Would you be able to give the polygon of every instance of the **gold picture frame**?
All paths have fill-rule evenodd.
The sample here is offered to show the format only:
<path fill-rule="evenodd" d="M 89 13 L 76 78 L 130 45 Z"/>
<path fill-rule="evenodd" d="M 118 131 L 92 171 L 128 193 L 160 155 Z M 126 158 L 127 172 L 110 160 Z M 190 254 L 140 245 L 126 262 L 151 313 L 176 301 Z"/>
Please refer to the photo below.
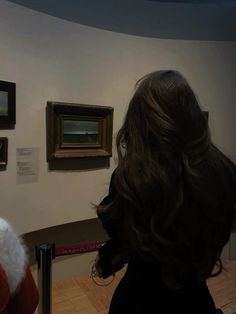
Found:
<path fill-rule="evenodd" d="M 113 119 L 113 108 L 111 107 L 92 105 L 78 104 L 59 102 L 54 102 L 48 101 L 46 109 L 46 121 L 47 143 L 47 161 L 49 162 L 55 160 L 86 157 L 110 157 L 112 154 L 112 141 Z"/>

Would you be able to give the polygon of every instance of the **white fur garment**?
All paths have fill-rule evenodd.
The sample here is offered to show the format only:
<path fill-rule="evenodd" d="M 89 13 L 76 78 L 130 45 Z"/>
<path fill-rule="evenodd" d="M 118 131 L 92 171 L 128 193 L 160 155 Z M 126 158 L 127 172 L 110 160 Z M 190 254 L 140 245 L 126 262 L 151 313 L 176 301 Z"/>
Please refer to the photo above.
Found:
<path fill-rule="evenodd" d="M 0 265 L 5 271 L 8 278 L 9 290 L 12 295 L 21 281 L 24 275 L 25 271 L 26 259 L 26 255 L 24 247 L 20 239 L 15 232 L 8 222 L 1 218 L 0 219 Z"/>

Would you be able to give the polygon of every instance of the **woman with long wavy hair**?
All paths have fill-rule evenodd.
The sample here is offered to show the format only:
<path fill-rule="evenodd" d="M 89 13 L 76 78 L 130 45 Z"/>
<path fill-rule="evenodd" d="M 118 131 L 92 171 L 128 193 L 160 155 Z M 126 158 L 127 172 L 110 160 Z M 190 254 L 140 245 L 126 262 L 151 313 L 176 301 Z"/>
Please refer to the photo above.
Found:
<path fill-rule="evenodd" d="M 236 165 L 220 151 L 211 141 L 207 120 L 198 103 L 196 96 L 185 78 L 178 71 L 157 71 L 145 76 L 137 82 L 136 90 L 130 102 L 124 122 L 117 136 L 118 165 L 112 176 L 108 195 L 97 208 L 97 213 L 112 241 L 114 255 L 128 263 L 127 270 L 114 293 L 108 314 L 147 314 L 151 313 L 216 314 L 215 305 L 206 284 L 207 277 L 221 273 L 223 267 L 220 258 L 224 245 L 228 242 L 231 232 L 236 195 Z M 97 271 L 101 275 L 101 261 L 97 258 Z"/>

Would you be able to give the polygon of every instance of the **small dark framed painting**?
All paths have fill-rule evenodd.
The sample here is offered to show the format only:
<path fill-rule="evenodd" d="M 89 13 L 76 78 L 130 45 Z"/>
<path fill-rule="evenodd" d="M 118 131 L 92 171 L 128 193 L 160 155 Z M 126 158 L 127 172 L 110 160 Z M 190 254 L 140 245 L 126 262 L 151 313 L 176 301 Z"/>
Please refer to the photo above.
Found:
<path fill-rule="evenodd" d="M 7 164 L 8 160 L 8 138 L 4 137 L 0 137 L 0 168 L 5 168 Z"/>
<path fill-rule="evenodd" d="M 0 125 L 3 124 L 14 125 L 16 121 L 16 84 L 12 82 L 2 81 L 0 81 Z"/>
<path fill-rule="evenodd" d="M 113 119 L 113 108 L 104 106 L 90 105 L 76 104 L 56 102 L 47 102 L 46 114 L 47 134 L 47 161 L 51 161 L 57 159 L 68 158 L 91 157 L 109 157 L 112 153 L 112 141 Z"/>

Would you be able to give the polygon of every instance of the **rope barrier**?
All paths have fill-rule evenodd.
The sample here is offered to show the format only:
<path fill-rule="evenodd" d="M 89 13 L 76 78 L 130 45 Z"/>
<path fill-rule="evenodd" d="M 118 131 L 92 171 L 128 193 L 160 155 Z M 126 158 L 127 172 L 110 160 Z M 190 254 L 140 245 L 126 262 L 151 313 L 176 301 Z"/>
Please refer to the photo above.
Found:
<path fill-rule="evenodd" d="M 84 253 L 90 252 L 98 250 L 99 246 L 103 243 L 103 241 L 97 240 L 93 241 L 92 241 L 74 244 L 69 244 L 58 246 L 55 247 L 55 257 L 67 255 L 71 255 L 75 254 Z"/>
<path fill-rule="evenodd" d="M 96 240 L 92 241 L 74 244 L 69 244 L 58 246 L 53 245 L 55 244 L 43 244 L 35 248 L 36 255 L 36 259 L 38 266 L 38 283 L 40 299 L 39 306 L 39 314 L 51 314 L 52 304 L 51 299 L 52 287 L 51 289 L 52 266 L 52 260 L 60 256 L 70 255 L 89 252 L 96 251 L 103 242 L 104 241 Z"/>

